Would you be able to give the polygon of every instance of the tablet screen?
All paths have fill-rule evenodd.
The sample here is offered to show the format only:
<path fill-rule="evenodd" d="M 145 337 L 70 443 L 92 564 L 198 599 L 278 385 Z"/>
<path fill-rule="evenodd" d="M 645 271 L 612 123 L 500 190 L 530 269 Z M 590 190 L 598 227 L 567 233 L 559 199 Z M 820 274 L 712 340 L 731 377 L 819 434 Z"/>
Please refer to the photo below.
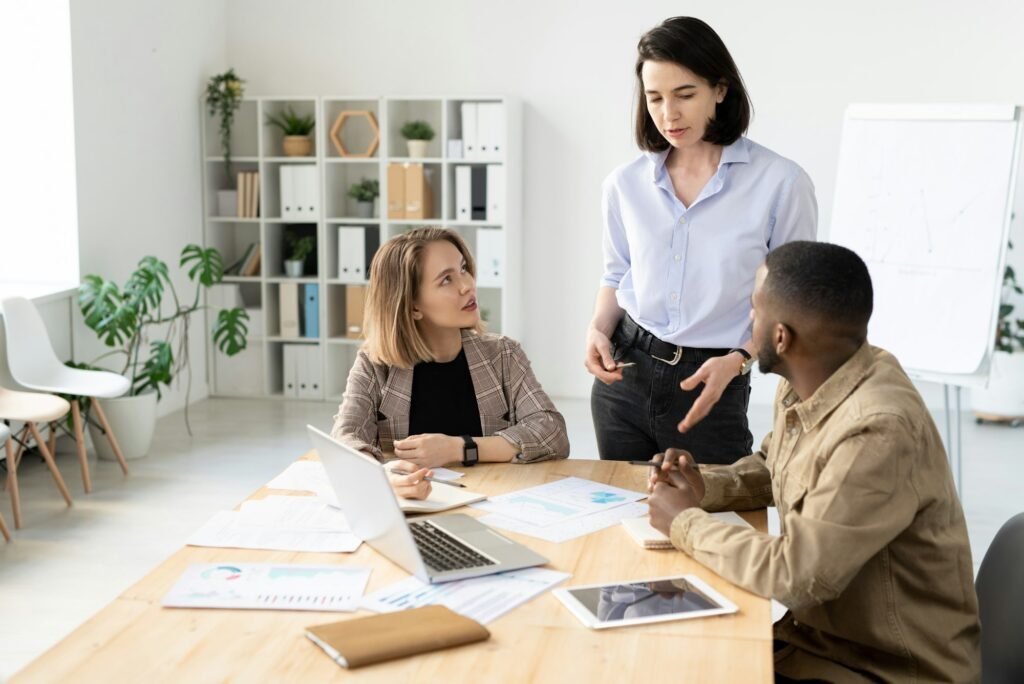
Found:
<path fill-rule="evenodd" d="M 730 612 L 736 609 L 701 582 L 699 586 L 693 577 L 676 577 L 614 584 L 562 589 L 597 623 L 611 623 L 680 618 L 699 613 L 705 615 Z"/>

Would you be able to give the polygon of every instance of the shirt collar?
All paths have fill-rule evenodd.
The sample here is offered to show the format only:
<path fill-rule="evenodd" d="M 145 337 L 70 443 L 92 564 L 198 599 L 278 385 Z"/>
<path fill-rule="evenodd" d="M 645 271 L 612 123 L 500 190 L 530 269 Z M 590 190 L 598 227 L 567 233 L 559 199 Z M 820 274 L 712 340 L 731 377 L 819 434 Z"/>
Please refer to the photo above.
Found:
<path fill-rule="evenodd" d="M 870 370 L 874 362 L 873 348 L 866 342 L 806 400 L 798 402 L 794 391 L 791 387 L 782 399 L 784 407 L 788 408 L 795 405 L 795 410 L 800 419 L 805 431 L 813 429 L 854 391 Z"/>
<path fill-rule="evenodd" d="M 731 144 L 723 148 L 719 164 L 719 171 L 724 165 L 738 163 L 749 163 L 750 159 L 748 140 L 744 137 L 740 137 Z M 657 182 L 664 172 L 665 168 L 665 162 L 670 151 L 671 147 L 661 151 L 650 151 L 645 153 L 652 165 L 652 180 Z"/>

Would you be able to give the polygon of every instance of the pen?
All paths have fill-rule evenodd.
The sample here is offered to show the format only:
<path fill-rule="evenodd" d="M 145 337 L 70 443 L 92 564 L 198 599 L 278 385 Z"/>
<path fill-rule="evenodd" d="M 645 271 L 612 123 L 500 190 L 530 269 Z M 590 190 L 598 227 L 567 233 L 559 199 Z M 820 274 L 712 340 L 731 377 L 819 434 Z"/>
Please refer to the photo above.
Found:
<path fill-rule="evenodd" d="M 651 461 L 629 461 L 629 465 L 646 466 L 659 468 L 663 463 Z M 680 460 L 675 463 L 676 467 L 681 469 L 683 468 L 692 467 L 687 461 Z"/>
<path fill-rule="evenodd" d="M 465 488 L 465 485 L 455 482 L 441 480 L 431 477 L 425 477 L 424 479 L 429 482 L 443 484 L 450 486 L 461 488 Z M 400 475 L 408 475 L 409 473 L 404 472 L 386 468 L 387 472 Z"/>

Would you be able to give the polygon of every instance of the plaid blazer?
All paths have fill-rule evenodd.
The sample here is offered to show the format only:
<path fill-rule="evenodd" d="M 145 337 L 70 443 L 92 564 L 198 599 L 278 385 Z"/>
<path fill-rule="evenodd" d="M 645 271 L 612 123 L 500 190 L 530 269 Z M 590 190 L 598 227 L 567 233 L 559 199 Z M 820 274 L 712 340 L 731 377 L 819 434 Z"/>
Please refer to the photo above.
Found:
<path fill-rule="evenodd" d="M 499 435 L 517 447 L 518 451 L 512 462 L 523 463 L 568 457 L 569 443 L 564 420 L 538 382 L 520 345 L 511 339 L 495 334 L 479 334 L 463 330 L 463 344 L 479 409 L 483 436 Z M 348 376 L 347 385 L 331 434 L 337 439 L 380 460 L 384 459 L 384 452 L 393 452 L 393 442 L 408 437 L 414 371 L 371 362 L 364 350 L 360 350 Z"/>

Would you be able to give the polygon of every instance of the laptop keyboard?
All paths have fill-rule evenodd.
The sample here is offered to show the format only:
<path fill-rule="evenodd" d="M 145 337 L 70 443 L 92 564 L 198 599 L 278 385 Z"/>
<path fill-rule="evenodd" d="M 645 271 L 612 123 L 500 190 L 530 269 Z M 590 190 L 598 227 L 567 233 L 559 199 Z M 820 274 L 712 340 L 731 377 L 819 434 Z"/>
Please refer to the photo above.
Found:
<path fill-rule="evenodd" d="M 425 562 L 433 571 L 450 571 L 489 566 L 497 563 L 480 554 L 451 535 L 425 521 L 421 522 L 410 522 L 409 526 L 416 544 Z"/>

